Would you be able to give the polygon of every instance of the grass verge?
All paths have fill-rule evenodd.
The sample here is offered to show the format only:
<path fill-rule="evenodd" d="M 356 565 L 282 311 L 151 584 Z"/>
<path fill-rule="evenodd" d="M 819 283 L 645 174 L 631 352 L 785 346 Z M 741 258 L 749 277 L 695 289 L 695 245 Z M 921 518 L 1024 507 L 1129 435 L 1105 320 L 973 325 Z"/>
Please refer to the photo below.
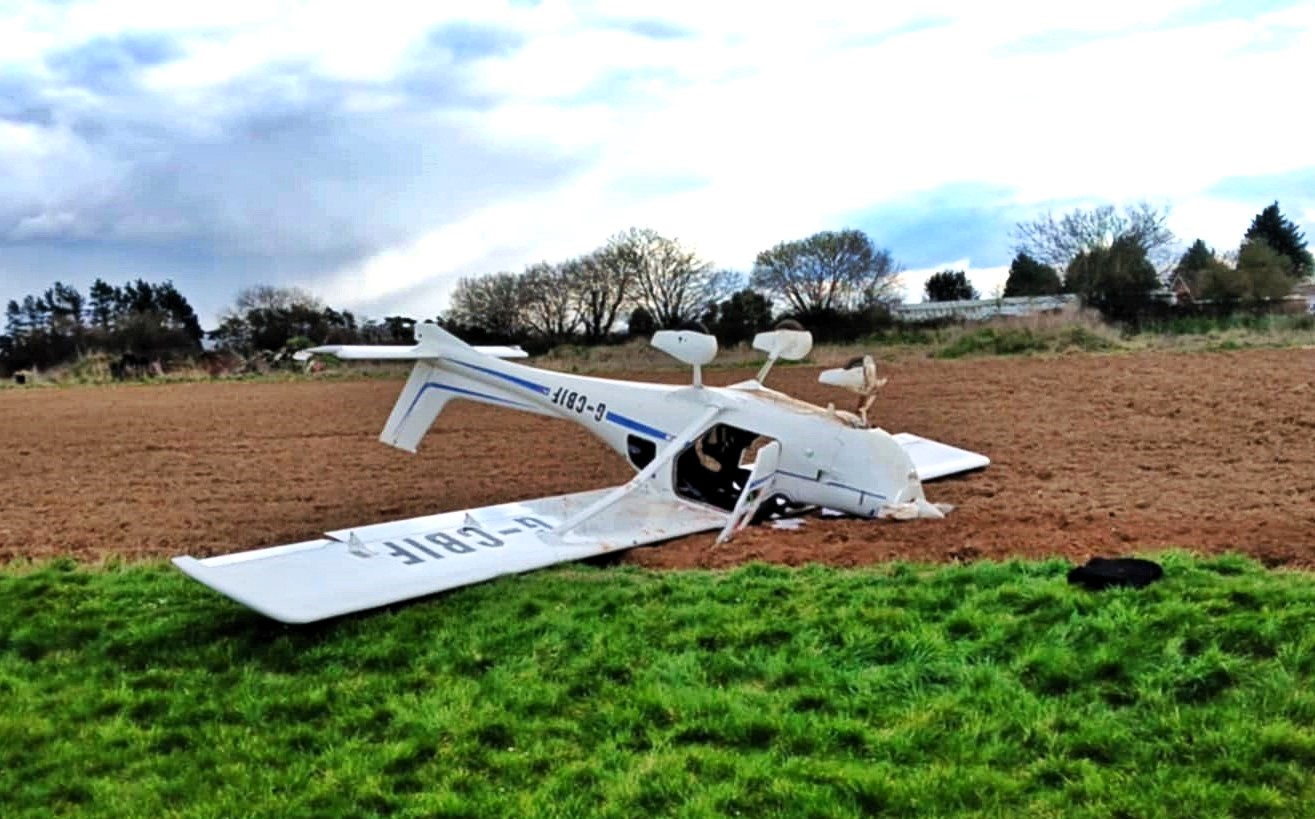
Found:
<path fill-rule="evenodd" d="M 1315 344 L 1315 315 L 1239 315 L 1221 318 L 1185 317 L 1146 326 L 1133 335 L 1104 322 L 1095 312 L 1082 310 L 943 325 L 898 324 L 866 338 L 846 343 L 819 343 L 801 364 L 805 366 L 839 366 L 855 356 L 871 353 L 884 360 L 928 357 L 950 359 L 968 356 L 1132 352 L 1154 350 L 1201 352 L 1265 348 L 1306 347 Z M 582 374 L 632 372 L 682 371 L 687 367 L 649 345 L 645 338 L 620 344 L 593 346 L 564 344 L 527 362 L 539 368 Z M 370 378 L 401 379 L 407 376 L 411 365 L 401 362 L 340 362 L 328 357 L 324 369 L 310 374 L 299 367 L 257 373 L 221 375 L 221 379 L 266 382 Z M 94 354 L 46 372 L 31 374 L 27 387 L 18 387 L 9 379 L 0 379 L 0 389 L 28 389 L 40 386 L 77 386 L 118 383 L 109 377 L 109 356 Z M 765 359 L 762 353 L 743 343 L 721 349 L 716 362 L 704 369 L 758 368 Z M 151 384 L 215 380 L 201 366 L 177 366 L 161 376 L 135 379 L 133 383 Z M 780 361 L 777 366 L 792 366 L 795 362 Z"/>
<path fill-rule="evenodd" d="M 1039 331 L 1026 326 L 988 326 L 962 332 L 941 346 L 933 353 L 934 357 L 951 359 L 977 354 L 1000 355 L 1073 351 L 1100 352 L 1115 349 L 1118 345 L 1103 334 L 1097 333 L 1080 324 L 1074 324 L 1049 332 Z"/>
<path fill-rule="evenodd" d="M 130 816 L 338 815 L 523 816 L 974 814 L 1048 816 L 1302 814 L 1315 800 L 1315 591 L 1307 574 L 1271 573 L 1242 558 L 1196 559 L 1168 554 L 1165 580 L 1145 590 L 1089 593 L 1066 586 L 1062 562 L 797 570 L 755 564 L 729 573 L 662 573 L 578 567 L 501 580 L 394 610 L 302 628 L 282 627 L 238 607 L 161 565 L 81 569 L 66 561 L 0 571 L 0 811 L 7 817 L 63 814 Z"/>

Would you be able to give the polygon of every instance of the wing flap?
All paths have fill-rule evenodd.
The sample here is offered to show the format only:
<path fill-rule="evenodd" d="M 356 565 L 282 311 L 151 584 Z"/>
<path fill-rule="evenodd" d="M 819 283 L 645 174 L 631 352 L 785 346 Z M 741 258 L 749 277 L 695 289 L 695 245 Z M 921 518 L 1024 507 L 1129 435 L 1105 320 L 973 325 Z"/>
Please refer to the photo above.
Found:
<path fill-rule="evenodd" d="M 990 459 L 983 455 L 908 433 L 898 433 L 892 436 L 903 448 L 914 464 L 919 480 L 926 481 L 986 467 L 990 464 Z"/>
<path fill-rule="evenodd" d="M 675 498 L 639 495 L 616 506 L 615 513 L 576 533 L 569 544 L 547 543 L 543 537 L 572 515 L 613 490 L 604 489 L 517 503 L 510 503 L 331 532 L 326 538 L 199 560 L 184 556 L 174 558 L 174 565 L 194 579 L 268 617 L 287 623 L 305 623 L 386 605 L 482 581 L 720 527 L 726 514 Z"/>

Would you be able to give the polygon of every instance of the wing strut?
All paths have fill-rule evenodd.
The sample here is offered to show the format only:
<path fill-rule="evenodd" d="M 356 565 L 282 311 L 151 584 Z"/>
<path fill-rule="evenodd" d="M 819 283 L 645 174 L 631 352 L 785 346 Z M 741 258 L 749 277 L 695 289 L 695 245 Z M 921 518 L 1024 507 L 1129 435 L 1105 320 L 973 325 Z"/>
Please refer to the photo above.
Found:
<path fill-rule="evenodd" d="M 564 539 L 569 532 L 617 503 L 644 486 L 658 471 L 669 463 L 695 440 L 721 411 L 721 407 L 709 406 L 706 410 L 677 434 L 654 460 L 649 463 L 629 481 L 573 515 L 550 533 L 545 533 L 543 537 L 559 545 L 566 545 Z"/>
<path fill-rule="evenodd" d="M 714 545 L 719 545 L 730 540 L 732 536 L 748 524 L 771 491 L 779 464 L 781 446 L 778 441 L 773 441 L 760 449 L 748 479 L 729 518 L 717 538 Z"/>

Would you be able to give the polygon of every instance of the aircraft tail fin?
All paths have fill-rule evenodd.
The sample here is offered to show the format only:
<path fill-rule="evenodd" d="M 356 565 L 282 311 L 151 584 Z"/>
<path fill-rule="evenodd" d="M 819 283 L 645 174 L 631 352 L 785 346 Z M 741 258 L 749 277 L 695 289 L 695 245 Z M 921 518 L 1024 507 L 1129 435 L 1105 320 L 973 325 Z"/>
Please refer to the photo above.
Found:
<path fill-rule="evenodd" d="M 447 402 L 456 395 L 453 391 L 444 389 L 439 377 L 439 369 L 424 359 L 417 361 L 380 435 L 380 442 L 414 453 L 422 439 Z"/>
<path fill-rule="evenodd" d="M 468 352 L 474 350 L 474 348 L 437 324 L 427 322 L 417 324 L 414 329 L 414 333 L 417 340 L 416 352 L 425 357 L 442 357 L 446 354 Z"/>
<path fill-rule="evenodd" d="M 476 365 L 481 356 L 518 357 L 510 354 L 500 355 L 498 350 L 520 352 L 518 348 L 486 348 L 469 345 L 436 324 L 421 324 L 416 327 L 417 344 L 412 357 L 416 363 L 380 435 L 383 443 L 414 453 L 420 442 L 446 404 L 455 398 L 542 414 L 552 414 L 508 386 L 503 386 L 499 378 L 475 378 L 468 370 L 501 377 L 512 383 L 528 383 L 498 369 L 499 365 L 487 359 Z M 535 387 L 545 391 L 547 387 Z"/>

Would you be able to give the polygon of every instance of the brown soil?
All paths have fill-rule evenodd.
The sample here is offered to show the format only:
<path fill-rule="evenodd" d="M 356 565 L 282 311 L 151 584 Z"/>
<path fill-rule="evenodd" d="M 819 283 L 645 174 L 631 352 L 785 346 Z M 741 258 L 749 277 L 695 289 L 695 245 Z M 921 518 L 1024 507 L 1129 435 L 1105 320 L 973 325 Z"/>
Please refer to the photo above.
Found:
<path fill-rule="evenodd" d="M 626 560 L 653 567 L 728 566 L 749 560 L 856 565 L 901 558 L 937 561 L 1060 555 L 1073 559 L 1181 547 L 1204 552 L 1241 551 L 1272 564 L 1315 567 L 1315 349 L 1202 354 L 1159 353 L 954 361 L 909 360 L 882 367 L 889 380 L 873 415 L 889 431 L 909 431 L 988 454 L 994 463 L 983 472 L 928 484 L 929 499 L 957 506 L 946 520 L 901 523 L 809 518 L 798 531 L 752 528 L 720 548 L 705 534 L 631 552 Z M 0 560 L 68 554 L 80 559 L 217 554 L 313 538 L 324 530 L 621 483 L 630 469 L 577 426 L 459 402 L 450 405 L 415 457 L 381 445 L 375 440 L 400 387 L 399 381 L 329 381 L 291 383 L 216 383 L 0 391 Z M 811 401 L 849 400 L 816 382 L 815 368 L 778 368 L 772 385 Z M 745 378 L 749 371 L 718 371 L 707 378 L 720 385 Z M 657 380 L 684 380 L 674 371 Z"/>

